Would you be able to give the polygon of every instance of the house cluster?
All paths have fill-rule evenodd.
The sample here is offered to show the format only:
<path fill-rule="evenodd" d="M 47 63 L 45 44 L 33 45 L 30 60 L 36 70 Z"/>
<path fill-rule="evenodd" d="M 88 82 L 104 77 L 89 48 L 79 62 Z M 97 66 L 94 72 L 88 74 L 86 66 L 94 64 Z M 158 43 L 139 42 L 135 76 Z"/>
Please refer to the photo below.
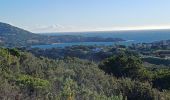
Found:
<path fill-rule="evenodd" d="M 147 56 L 157 57 L 166 59 L 170 59 L 170 40 L 164 40 L 162 41 L 150 43 L 140 43 L 134 44 L 132 45 L 132 49 L 140 52 L 142 55 Z"/>

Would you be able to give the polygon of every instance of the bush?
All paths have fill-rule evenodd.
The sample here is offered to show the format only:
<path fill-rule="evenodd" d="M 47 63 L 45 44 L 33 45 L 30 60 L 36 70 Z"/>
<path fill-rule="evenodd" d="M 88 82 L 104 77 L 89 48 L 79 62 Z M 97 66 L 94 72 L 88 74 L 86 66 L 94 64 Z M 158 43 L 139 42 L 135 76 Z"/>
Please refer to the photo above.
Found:
<path fill-rule="evenodd" d="M 36 78 L 26 75 L 20 75 L 17 80 L 17 84 L 22 87 L 29 87 L 35 89 L 45 89 L 49 87 L 49 82 L 47 80 L 39 79 L 41 78 Z"/>
<path fill-rule="evenodd" d="M 107 59 L 102 62 L 99 66 L 99 68 L 105 71 L 106 73 L 111 74 L 117 77 L 129 77 L 133 79 L 147 80 L 150 79 L 151 75 L 150 77 L 149 71 L 146 70 L 142 64 L 142 61 L 138 58 L 134 56 L 118 55 L 119 56 L 114 56 Z"/>
<path fill-rule="evenodd" d="M 155 75 L 153 81 L 153 86 L 161 90 L 168 89 L 169 91 L 170 87 L 170 70 L 168 69 L 159 69 L 159 70 L 155 72 Z"/>

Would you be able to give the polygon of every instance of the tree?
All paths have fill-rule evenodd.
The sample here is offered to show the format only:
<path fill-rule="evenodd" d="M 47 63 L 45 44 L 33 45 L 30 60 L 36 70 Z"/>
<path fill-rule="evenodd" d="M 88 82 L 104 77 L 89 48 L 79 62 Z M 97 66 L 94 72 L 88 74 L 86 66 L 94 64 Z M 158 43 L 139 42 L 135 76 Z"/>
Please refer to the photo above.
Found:
<path fill-rule="evenodd" d="M 134 56 L 128 56 L 123 54 L 119 54 L 121 55 L 111 57 L 103 61 L 99 66 L 99 68 L 103 70 L 107 73 L 113 75 L 117 77 L 129 77 L 133 79 L 137 79 L 148 80 L 146 79 L 150 78 L 149 71 L 146 70 L 142 64 L 142 61 L 138 58 Z"/>

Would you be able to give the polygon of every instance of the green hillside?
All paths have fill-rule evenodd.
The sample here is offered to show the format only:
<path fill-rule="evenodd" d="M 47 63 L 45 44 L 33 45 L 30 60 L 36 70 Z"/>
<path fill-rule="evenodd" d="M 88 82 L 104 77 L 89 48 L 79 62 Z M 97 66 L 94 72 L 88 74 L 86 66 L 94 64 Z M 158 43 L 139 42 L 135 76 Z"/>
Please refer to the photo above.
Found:
<path fill-rule="evenodd" d="M 160 77 L 156 76 L 155 78 L 150 77 L 156 83 L 154 87 L 150 84 L 151 80 L 147 78 L 142 78 L 142 76 L 151 76 L 146 73 L 146 69 L 142 68 L 141 64 L 137 58 L 129 58 L 122 56 L 115 58 L 113 57 L 104 62 L 99 66 L 105 71 L 99 70 L 98 65 L 92 62 L 84 60 L 81 60 L 77 58 L 66 58 L 59 60 L 51 60 L 47 58 L 41 57 L 38 58 L 29 53 L 25 52 L 21 52 L 16 49 L 5 49 L 1 48 L 0 51 L 0 99 L 5 100 L 3 99 L 13 100 L 14 98 L 17 100 L 34 100 L 38 99 L 43 100 L 121 100 L 125 99 L 132 100 L 169 100 L 168 94 L 166 91 L 162 92 L 157 89 L 165 88 L 168 89 L 170 88 L 167 78 L 170 76 L 164 71 L 160 72 L 156 75 L 161 75 Z M 111 73 L 120 78 L 115 78 L 114 76 L 105 74 L 104 71 L 108 72 L 106 68 L 110 68 Z M 121 73 L 126 73 L 119 75 L 113 71 L 117 70 Z M 126 67 L 122 69 L 123 66 L 120 66 L 121 61 Z M 132 76 L 136 74 L 136 78 L 140 77 L 138 81 Z M 123 77 L 122 75 L 127 75 L 129 74 L 128 78 Z M 111 68 L 117 64 L 116 69 Z M 167 85 L 161 85 L 163 81 Z M 136 69 L 139 73 L 134 73 Z M 155 77 L 156 72 L 152 72 Z M 118 63 L 113 60 L 117 59 Z M 128 66 L 132 65 L 133 67 Z"/>
<path fill-rule="evenodd" d="M 5 23 L 1 23 L 0 21 L 0 39 L 1 45 L 4 45 L 8 47 L 24 46 L 35 44 L 40 44 L 41 42 L 45 37 L 40 35 L 35 34 L 30 32 L 17 27 L 15 27 L 11 25 Z"/>

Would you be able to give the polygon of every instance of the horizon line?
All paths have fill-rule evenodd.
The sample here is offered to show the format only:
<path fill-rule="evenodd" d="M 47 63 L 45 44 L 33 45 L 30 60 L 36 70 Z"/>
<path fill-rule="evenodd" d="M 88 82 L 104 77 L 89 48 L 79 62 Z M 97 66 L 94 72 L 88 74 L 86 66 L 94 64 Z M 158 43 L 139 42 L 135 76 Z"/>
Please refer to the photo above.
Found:
<path fill-rule="evenodd" d="M 73 33 L 84 32 L 105 32 L 120 31 L 143 31 L 147 30 L 145 31 L 150 30 L 170 30 L 170 25 L 149 25 L 143 26 L 145 25 L 141 26 L 137 26 L 121 27 L 111 27 L 95 28 L 91 28 L 87 29 L 86 27 L 86 29 L 84 28 L 80 30 L 72 29 L 74 30 L 69 31 L 69 28 L 68 31 L 63 31 L 65 30 L 61 31 L 56 31 L 58 30 L 52 31 L 36 32 L 32 30 L 30 29 L 32 28 L 28 28 L 20 27 L 20 26 L 8 23 L 4 23 L 7 24 L 11 25 L 15 27 L 16 27 L 29 31 L 33 33 L 41 34 L 46 33 L 70 33 L 75 32 Z M 5 22 L 0 22 L 3 23 Z M 48 30 L 47 28 L 46 30 Z"/>
<path fill-rule="evenodd" d="M 110 27 L 94 28 L 79 28 L 77 27 L 72 29 L 66 28 L 65 28 L 61 30 L 55 30 L 55 28 L 51 29 L 49 28 L 45 30 L 41 29 L 43 30 L 40 29 L 39 31 L 37 30 L 38 31 L 34 33 L 61 33 L 72 32 L 76 32 L 74 33 L 79 32 L 99 32 L 114 31 L 135 31 L 150 30 L 168 30 L 170 29 L 170 25 L 156 25 L 158 26 L 154 25 L 147 25 L 145 26 L 137 26 L 121 27 Z"/>
<path fill-rule="evenodd" d="M 32 32 L 38 34 L 42 34 L 55 33 L 77 33 L 81 32 L 79 33 L 90 32 L 117 32 L 130 31 L 150 31 L 154 30 L 152 31 L 157 30 L 170 30 L 170 28 L 157 28 L 153 29 L 128 29 L 114 30 L 95 30 L 89 31 L 91 30 L 87 31 L 58 31 L 54 32 L 56 31 L 48 32 Z"/>

